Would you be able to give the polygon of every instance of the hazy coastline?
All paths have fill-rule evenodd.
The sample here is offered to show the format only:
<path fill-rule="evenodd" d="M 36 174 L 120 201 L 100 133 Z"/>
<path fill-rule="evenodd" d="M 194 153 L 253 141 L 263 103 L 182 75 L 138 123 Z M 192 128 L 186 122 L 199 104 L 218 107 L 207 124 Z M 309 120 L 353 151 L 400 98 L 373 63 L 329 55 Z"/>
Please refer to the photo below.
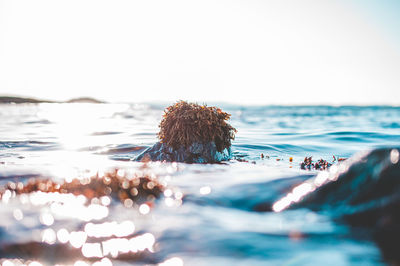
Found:
<path fill-rule="evenodd" d="M 27 97 L 9 96 L 0 96 L 0 104 L 6 104 L 13 103 L 17 104 L 22 103 L 106 103 L 106 102 L 90 97 L 83 97 L 73 98 L 66 101 L 56 101 L 43 99 L 39 99 L 31 97 Z"/>

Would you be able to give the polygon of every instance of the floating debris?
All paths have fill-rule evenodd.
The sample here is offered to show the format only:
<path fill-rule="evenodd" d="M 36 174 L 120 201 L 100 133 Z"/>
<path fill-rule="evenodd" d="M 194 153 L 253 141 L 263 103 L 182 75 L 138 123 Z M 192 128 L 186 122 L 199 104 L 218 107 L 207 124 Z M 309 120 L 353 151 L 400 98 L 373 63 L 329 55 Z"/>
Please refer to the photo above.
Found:
<path fill-rule="evenodd" d="M 271 157 L 268 155 L 264 155 L 262 152 L 260 155 L 261 160 L 262 159 L 265 159 L 263 158 L 268 159 Z"/>
<path fill-rule="evenodd" d="M 327 170 L 332 164 L 325 160 L 321 159 L 315 162 L 313 162 L 312 157 L 305 157 L 303 162 L 300 164 L 300 168 L 304 170 Z"/>
<path fill-rule="evenodd" d="M 338 157 L 336 160 L 336 158 L 333 154 L 333 161 L 334 163 L 337 159 L 338 162 L 341 162 L 347 160 L 347 158 L 342 158 Z"/>

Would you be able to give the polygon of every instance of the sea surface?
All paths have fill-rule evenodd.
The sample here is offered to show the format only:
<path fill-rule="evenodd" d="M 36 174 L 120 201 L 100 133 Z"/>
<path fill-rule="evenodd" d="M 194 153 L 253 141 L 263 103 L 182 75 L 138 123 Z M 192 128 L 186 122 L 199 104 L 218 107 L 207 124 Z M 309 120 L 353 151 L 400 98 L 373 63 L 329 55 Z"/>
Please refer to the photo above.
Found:
<path fill-rule="evenodd" d="M 32 194 L 27 196 L 10 194 L 0 200 L 0 262 L 4 265 L 22 264 L 45 265 L 209 265 L 385 265 L 380 250 L 368 235 L 354 231 L 346 225 L 332 220 L 326 215 L 306 209 L 290 210 L 278 213 L 263 210 L 260 206 L 283 196 L 282 187 L 274 185 L 278 181 L 290 180 L 294 177 L 303 180 L 315 176 L 318 170 L 300 170 L 300 164 L 307 155 L 316 160 L 322 158 L 336 165 L 338 158 L 347 158 L 361 151 L 400 144 L 400 107 L 370 106 L 366 107 L 348 106 L 244 106 L 219 104 L 222 109 L 231 114 L 230 124 L 238 130 L 232 148 L 234 157 L 231 161 L 219 164 L 191 164 L 156 162 L 142 163 L 133 161 L 140 152 L 157 142 L 158 125 L 168 104 L 118 104 L 42 103 L 38 104 L 0 104 L 0 188 L 10 184 L 26 183 L 31 178 L 48 178 L 58 183 L 75 178 L 83 179 L 116 168 L 131 174 L 143 173 L 153 176 L 168 188 L 162 197 L 147 207 L 126 204 L 110 199 L 88 205 L 83 196 L 67 199 L 45 197 L 38 199 Z M 66 256 L 45 251 L 52 246 L 60 246 L 62 250 L 77 250 Z M 68 206 L 68 200 L 77 205 L 59 210 L 57 206 Z M 98 229 L 100 236 L 96 238 L 93 227 Z"/>

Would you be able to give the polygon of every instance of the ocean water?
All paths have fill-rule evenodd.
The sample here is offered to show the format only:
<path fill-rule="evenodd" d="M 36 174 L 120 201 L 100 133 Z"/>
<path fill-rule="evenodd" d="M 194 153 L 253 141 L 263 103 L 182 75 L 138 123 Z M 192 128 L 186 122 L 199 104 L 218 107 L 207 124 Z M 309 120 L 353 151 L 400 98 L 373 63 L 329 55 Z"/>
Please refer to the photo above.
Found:
<path fill-rule="evenodd" d="M 57 198 L 35 200 L 34 194 L 3 196 L 0 202 L 0 256 L 3 265 L 38 262 L 44 265 L 295 265 L 375 265 L 386 264 L 379 249 L 368 234 L 331 219 L 326 215 L 306 209 L 291 210 L 278 213 L 265 211 L 262 206 L 272 203 L 284 194 L 285 189 L 296 181 L 305 180 L 316 175 L 319 171 L 299 169 L 305 155 L 335 163 L 337 158 L 347 158 L 361 151 L 400 144 L 400 107 L 371 106 L 367 107 L 345 106 L 244 106 L 220 104 L 223 110 L 232 114 L 230 122 L 238 131 L 232 146 L 234 157 L 231 161 L 219 164 L 193 164 L 152 162 L 144 164 L 132 160 L 142 151 L 156 142 L 159 123 L 166 104 L 66 104 L 44 103 L 40 104 L 0 104 L 0 186 L 27 182 L 31 178 L 48 178 L 57 182 L 77 178 L 82 179 L 117 168 L 128 174 L 144 173 L 154 177 L 169 189 L 147 209 L 113 200 L 105 204 L 92 203 L 100 209 L 91 210 L 84 203 L 84 199 L 76 197 L 77 205 L 61 211 L 56 208 Z M 98 231 L 110 233 L 97 237 L 90 237 L 88 225 L 104 225 Z M 134 250 L 129 245 L 142 247 Z"/>

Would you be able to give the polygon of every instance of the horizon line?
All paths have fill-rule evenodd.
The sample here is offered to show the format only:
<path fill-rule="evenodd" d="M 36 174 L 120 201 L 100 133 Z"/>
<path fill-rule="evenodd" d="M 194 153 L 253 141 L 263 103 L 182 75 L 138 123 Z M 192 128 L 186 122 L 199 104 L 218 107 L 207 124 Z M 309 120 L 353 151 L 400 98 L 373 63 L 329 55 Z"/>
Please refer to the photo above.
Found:
<path fill-rule="evenodd" d="M 376 107 L 380 106 L 385 107 L 400 107 L 400 103 L 396 104 L 390 103 L 377 103 L 379 102 L 359 103 L 349 102 L 337 103 L 321 102 L 317 103 L 313 102 L 293 103 L 284 102 L 280 103 L 262 103 L 258 102 L 252 103 L 247 102 L 245 103 L 241 103 L 233 101 L 203 100 L 191 100 L 177 99 L 173 101 L 163 100 L 155 100 L 123 101 L 118 100 L 112 101 L 108 101 L 101 98 L 97 98 L 92 96 L 82 95 L 84 96 L 72 97 L 67 99 L 61 100 L 38 98 L 34 96 L 15 94 L 0 94 L 0 99 L 9 98 L 15 98 L 27 101 L 19 103 L 68 103 L 68 101 L 74 100 L 85 99 L 92 100 L 95 102 L 106 104 L 138 104 L 161 105 L 166 105 L 174 103 L 178 101 L 183 100 L 189 102 L 208 105 L 212 104 L 244 106 L 258 107 L 267 106 L 299 106 L 297 107 L 306 106 L 320 106 L 343 107 Z"/>

